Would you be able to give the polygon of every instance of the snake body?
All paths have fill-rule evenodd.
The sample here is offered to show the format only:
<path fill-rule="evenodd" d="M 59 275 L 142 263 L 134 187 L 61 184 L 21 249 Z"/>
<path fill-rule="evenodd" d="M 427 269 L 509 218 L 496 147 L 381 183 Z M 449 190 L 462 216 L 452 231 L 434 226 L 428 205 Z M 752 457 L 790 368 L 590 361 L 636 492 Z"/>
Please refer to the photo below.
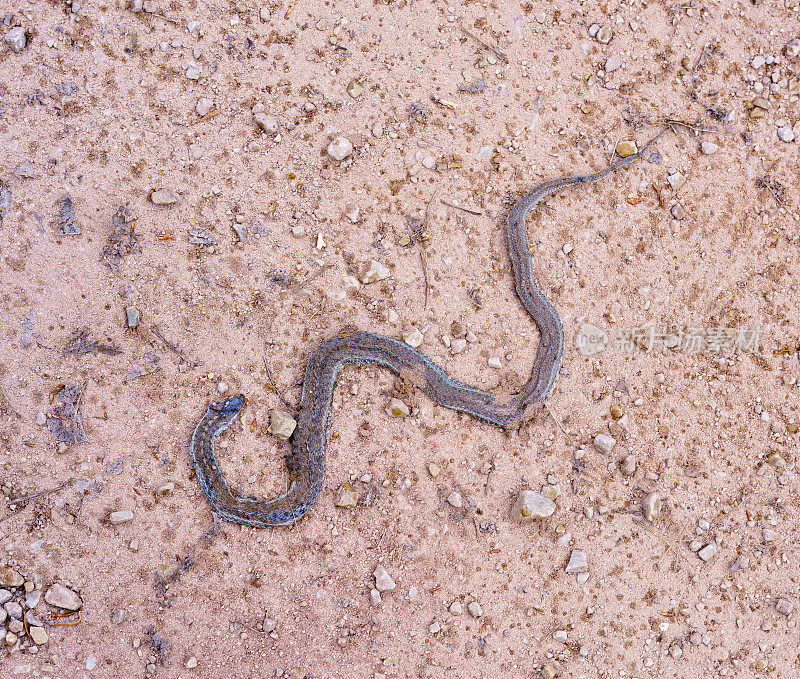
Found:
<path fill-rule="evenodd" d="M 507 220 L 507 237 L 517 296 L 539 330 L 540 341 L 530 378 L 519 393 L 511 396 L 498 396 L 455 380 L 426 355 L 402 341 L 375 333 L 360 331 L 340 335 L 323 342 L 312 354 L 306 368 L 296 428 L 292 436 L 292 448 L 286 459 L 289 486 L 285 492 L 269 500 L 237 495 L 231 489 L 217 461 L 214 444 L 216 437 L 234 422 L 245 403 L 245 396 L 237 395 L 210 403 L 191 437 L 190 452 L 200 485 L 214 512 L 228 521 L 259 527 L 288 525 L 297 521 L 313 506 L 323 486 L 325 461 L 324 455 L 331 418 L 332 399 L 339 372 L 347 364 L 376 364 L 387 368 L 410 382 L 438 404 L 504 428 L 516 427 L 551 394 L 560 368 L 564 345 L 563 329 L 558 313 L 536 282 L 525 230 L 525 220 L 529 211 L 549 195 L 564 188 L 596 181 L 639 160 L 656 140 L 659 134 L 635 154 L 617 160 L 601 171 L 586 175 L 553 179 L 538 185 L 513 206 Z"/>

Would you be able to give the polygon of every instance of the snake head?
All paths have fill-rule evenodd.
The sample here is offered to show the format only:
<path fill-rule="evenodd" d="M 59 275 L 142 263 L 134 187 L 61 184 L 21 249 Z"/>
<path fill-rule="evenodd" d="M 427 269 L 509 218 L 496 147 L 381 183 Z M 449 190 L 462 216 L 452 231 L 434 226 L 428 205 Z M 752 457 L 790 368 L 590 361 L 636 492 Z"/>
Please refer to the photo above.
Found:
<path fill-rule="evenodd" d="M 217 401 L 210 403 L 209 407 L 223 416 L 231 416 L 231 421 L 237 415 L 246 402 L 244 395 L 239 394 Z"/>

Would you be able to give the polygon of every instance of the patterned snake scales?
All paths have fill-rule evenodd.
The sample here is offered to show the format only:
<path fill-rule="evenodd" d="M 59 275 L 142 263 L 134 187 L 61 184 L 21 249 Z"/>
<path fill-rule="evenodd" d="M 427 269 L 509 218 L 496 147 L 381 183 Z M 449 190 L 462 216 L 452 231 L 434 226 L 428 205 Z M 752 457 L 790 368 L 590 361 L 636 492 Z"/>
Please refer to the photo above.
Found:
<path fill-rule="evenodd" d="M 201 487 L 214 512 L 225 520 L 259 527 L 288 525 L 297 521 L 313 506 L 323 486 L 324 472 L 324 455 L 331 418 L 331 404 L 337 377 L 345 364 L 376 364 L 385 367 L 412 383 L 438 404 L 468 414 L 498 427 L 515 428 L 551 394 L 560 368 L 564 344 L 563 329 L 558 313 L 536 282 L 525 230 L 525 219 L 529 211 L 549 195 L 564 188 L 596 181 L 639 160 L 661 134 L 634 155 L 618 159 L 604 170 L 587 175 L 552 179 L 535 187 L 514 206 L 507 219 L 507 237 L 517 296 L 539 330 L 540 339 L 530 378 L 518 395 L 498 396 L 455 380 L 427 356 L 402 341 L 371 332 L 359 331 L 334 337 L 322 343 L 312 354 L 306 368 L 297 423 L 292 439 L 292 450 L 286 457 L 289 489 L 271 500 L 239 496 L 232 491 L 217 461 L 214 443 L 217 436 L 231 425 L 246 402 L 244 396 L 238 395 L 211 403 L 192 434 L 190 452 Z"/>

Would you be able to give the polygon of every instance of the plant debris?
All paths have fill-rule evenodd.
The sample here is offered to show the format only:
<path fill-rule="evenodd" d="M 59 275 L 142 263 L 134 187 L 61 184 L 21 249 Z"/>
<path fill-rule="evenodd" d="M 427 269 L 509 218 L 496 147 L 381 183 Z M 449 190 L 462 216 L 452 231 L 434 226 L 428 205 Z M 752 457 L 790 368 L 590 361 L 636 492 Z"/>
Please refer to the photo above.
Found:
<path fill-rule="evenodd" d="M 82 417 L 79 410 L 83 389 L 82 385 L 68 384 L 63 386 L 52 395 L 62 402 L 48 413 L 46 421 L 49 431 L 57 440 L 71 444 L 78 444 L 87 442 L 88 438 L 84 430 Z"/>
<path fill-rule="evenodd" d="M 57 231 L 60 235 L 71 236 L 80 235 L 82 231 L 81 227 L 77 224 L 75 216 L 74 205 L 71 196 L 67 193 L 59 202 L 60 206 L 56 221 Z"/>
<path fill-rule="evenodd" d="M 112 343 L 110 344 L 104 344 L 95 339 L 89 337 L 89 331 L 88 327 L 84 327 L 77 330 L 67 338 L 64 350 L 64 354 L 73 354 L 76 356 L 81 356 L 91 352 L 94 355 L 101 353 L 109 355 L 117 355 L 122 353 L 121 349 Z"/>
<path fill-rule="evenodd" d="M 101 260 L 109 266 L 113 272 L 117 272 L 122 261 L 125 256 L 141 252 L 141 247 L 134 232 L 135 220 L 127 206 L 119 207 L 112 217 L 111 222 L 111 233 L 102 253 Z"/>

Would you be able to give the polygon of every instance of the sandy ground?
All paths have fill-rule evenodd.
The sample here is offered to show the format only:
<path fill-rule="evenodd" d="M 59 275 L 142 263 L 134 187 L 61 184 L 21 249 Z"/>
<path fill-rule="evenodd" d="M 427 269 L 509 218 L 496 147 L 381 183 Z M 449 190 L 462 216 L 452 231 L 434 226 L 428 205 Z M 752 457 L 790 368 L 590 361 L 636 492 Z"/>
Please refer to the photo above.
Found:
<path fill-rule="evenodd" d="M 41 600 L 32 610 L 48 638 L 37 646 L 23 631 L 0 642 L 0 674 L 25 677 L 576 677 L 799 676 L 798 297 L 798 61 L 790 41 L 800 33 L 795 0 L 754 2 L 311 2 L 254 4 L 153 0 L 136 13 L 123 2 L 0 2 L 2 36 L 21 25 L 27 43 L 18 53 L 0 44 L 0 176 L 9 199 L 0 228 L 0 564 L 12 604 L 24 597 L 15 572 L 41 595 L 57 582 L 81 595 L 80 619 Z M 215 524 L 188 460 L 187 443 L 195 422 L 221 388 L 248 396 L 245 414 L 222 440 L 221 461 L 240 491 L 268 495 L 282 488 L 287 444 L 266 432 L 271 409 L 295 410 L 306 357 L 320 341 L 348 325 L 399 337 L 418 328 L 423 349 L 458 379 L 504 393 L 526 381 L 537 346 L 537 332 L 515 298 L 503 231 L 504 197 L 551 177 L 603 168 L 620 140 L 647 141 L 666 117 L 685 122 L 663 136 L 647 159 L 601 183 L 554 196 L 528 223 L 537 275 L 564 319 L 567 342 L 563 369 L 546 413 L 511 435 L 400 390 L 391 374 L 376 368 L 347 369 L 337 389 L 325 489 L 313 510 L 294 528 L 258 530 Z M 553 516 L 522 523 L 511 512 L 519 491 L 543 487 L 557 500 Z M 57 442 L 70 425 L 60 386 L 76 385 L 87 443 Z M 760 331 L 759 348 L 751 353 L 720 329 Z M 373 571 L 381 564 L 397 584 L 372 602 Z M 356 508 L 336 507 L 340 485 L 350 481 L 359 496 Z M 340 134 L 355 148 L 342 162 L 325 151 Z M 389 268 L 388 279 L 360 283 L 372 259 Z M 396 396 L 413 409 L 407 418 L 389 417 L 384 408 Z M 588 574 L 566 573 L 573 550 L 586 553 Z M 653 492 L 661 497 L 661 514 L 646 521 L 642 502 Z M 472 333 L 460 354 L 451 340 L 455 321 Z M 124 204 L 130 211 L 110 246 L 113 214 Z M 423 220 L 427 239 L 412 239 L 406 216 Z M 155 188 L 177 194 L 173 205 L 153 205 Z M 65 195 L 74 201 L 74 222 L 60 218 Z M 594 445 L 599 433 L 616 441 L 606 454 Z M 127 328 L 125 308 L 139 312 L 138 328 Z M 579 347 L 587 332 L 609 340 Z M 422 248 L 430 287 L 426 306 Z"/>

